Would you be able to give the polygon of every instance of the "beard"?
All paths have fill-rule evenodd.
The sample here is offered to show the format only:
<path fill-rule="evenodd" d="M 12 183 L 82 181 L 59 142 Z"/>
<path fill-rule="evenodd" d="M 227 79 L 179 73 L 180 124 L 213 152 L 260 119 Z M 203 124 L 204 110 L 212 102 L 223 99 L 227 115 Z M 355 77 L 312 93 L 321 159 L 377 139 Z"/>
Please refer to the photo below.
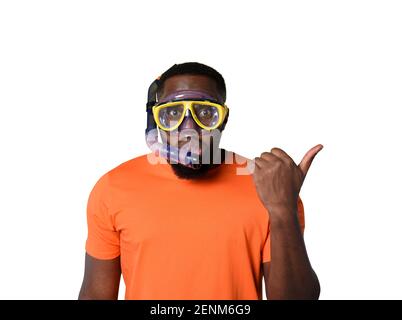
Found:
<path fill-rule="evenodd" d="M 202 163 L 195 168 L 185 166 L 179 163 L 169 163 L 173 171 L 177 177 L 181 179 L 192 180 L 199 180 L 205 178 L 207 174 L 220 166 L 220 164 L 224 162 L 225 150 L 218 148 L 216 152 L 221 152 L 221 159 L 220 163 L 213 163 L 213 153 L 212 151 L 209 163 Z"/>

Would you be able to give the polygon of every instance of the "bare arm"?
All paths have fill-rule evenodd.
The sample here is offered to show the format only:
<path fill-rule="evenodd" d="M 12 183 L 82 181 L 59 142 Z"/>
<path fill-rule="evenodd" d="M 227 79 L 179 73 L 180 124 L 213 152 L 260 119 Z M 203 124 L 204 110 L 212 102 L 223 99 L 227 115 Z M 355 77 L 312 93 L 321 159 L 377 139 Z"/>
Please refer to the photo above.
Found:
<path fill-rule="evenodd" d="M 319 299 L 320 287 L 319 281 L 315 273 L 310 264 L 305 245 L 302 233 L 300 229 L 296 214 L 279 214 L 277 216 L 285 217 L 283 216 L 295 217 L 289 221 L 285 219 L 277 221 L 275 220 L 271 221 L 271 261 L 263 264 L 266 293 L 267 299 Z"/>
<path fill-rule="evenodd" d="M 253 176 L 258 196 L 265 207 L 270 220 L 271 260 L 270 265 L 264 266 L 265 280 L 268 299 L 318 299 L 320 291 L 318 279 L 310 264 L 298 218 L 298 202 L 300 190 L 314 158 L 323 147 L 319 144 L 309 150 L 297 166 L 293 160 L 286 152 L 278 148 L 272 148 L 270 152 L 263 152 L 260 157 L 255 158 L 255 168 Z"/>
<path fill-rule="evenodd" d="M 86 254 L 85 259 L 85 270 L 84 277 L 78 299 L 81 300 L 117 300 L 121 274 L 120 257 L 109 260 L 100 260 L 90 256 L 91 255 Z"/>

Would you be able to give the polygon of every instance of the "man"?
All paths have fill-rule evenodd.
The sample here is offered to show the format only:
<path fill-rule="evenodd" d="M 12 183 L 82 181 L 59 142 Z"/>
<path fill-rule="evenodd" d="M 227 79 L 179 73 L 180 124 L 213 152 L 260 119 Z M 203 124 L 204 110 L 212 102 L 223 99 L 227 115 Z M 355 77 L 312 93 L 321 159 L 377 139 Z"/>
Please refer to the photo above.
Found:
<path fill-rule="evenodd" d="M 230 112 L 225 104 L 226 94 L 225 81 L 216 70 L 200 63 L 184 63 L 172 67 L 159 77 L 155 102 L 149 106 L 149 123 L 156 123 L 164 145 L 154 142 L 149 144 L 153 152 L 127 161 L 102 176 L 91 191 L 87 206 L 88 235 L 86 246 L 85 273 L 79 299 L 117 299 L 121 273 L 126 285 L 125 299 L 262 299 L 262 280 L 264 276 L 267 299 L 318 299 L 320 290 L 319 281 L 310 264 L 303 239 L 304 225 L 304 213 L 299 191 L 315 155 L 322 149 L 322 144 L 310 149 L 298 165 L 279 147 L 263 153 L 252 161 L 218 147 L 219 135 L 211 135 L 211 131 L 223 132 Z M 162 146 L 168 146 L 168 152 L 186 150 L 180 156 L 164 158 Z M 254 164 L 248 174 L 240 173 L 246 162 Z M 182 162 L 190 155 L 203 160 L 198 163 Z M 199 143 L 197 147 L 188 148 L 189 138 Z"/>

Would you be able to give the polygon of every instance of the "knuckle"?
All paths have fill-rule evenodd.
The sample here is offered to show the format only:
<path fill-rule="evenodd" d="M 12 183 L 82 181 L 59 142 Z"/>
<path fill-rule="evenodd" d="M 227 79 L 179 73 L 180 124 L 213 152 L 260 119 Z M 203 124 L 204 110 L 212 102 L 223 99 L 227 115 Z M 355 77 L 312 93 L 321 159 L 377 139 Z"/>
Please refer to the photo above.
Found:
<path fill-rule="evenodd" d="M 284 163 L 280 160 L 275 160 L 273 164 L 273 167 L 276 169 L 282 166 L 283 164 Z"/>
<path fill-rule="evenodd" d="M 262 158 L 266 160 L 270 159 L 272 155 L 270 152 L 264 152 L 259 156 Z"/>

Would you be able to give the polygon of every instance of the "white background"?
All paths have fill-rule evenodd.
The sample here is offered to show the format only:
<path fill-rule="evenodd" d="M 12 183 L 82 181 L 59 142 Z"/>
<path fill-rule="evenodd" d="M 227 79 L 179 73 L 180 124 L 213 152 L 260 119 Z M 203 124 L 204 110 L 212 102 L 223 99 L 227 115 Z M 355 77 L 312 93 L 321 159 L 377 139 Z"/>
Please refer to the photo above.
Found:
<path fill-rule="evenodd" d="M 227 103 L 231 110 L 230 118 L 220 145 L 248 157 L 254 157 L 275 146 L 283 148 L 298 162 L 310 147 L 321 142 L 325 147 L 316 157 L 301 192 L 305 207 L 306 223 L 305 239 L 311 262 L 321 281 L 321 299 L 402 299 L 402 249 L 400 187 L 402 162 L 400 116 L 402 105 L 402 9 L 399 1 L 173 1 L 1 1 L 0 8 L 0 200 L 1 229 L 0 299 L 77 299 L 83 275 L 86 228 L 86 203 L 90 190 L 101 175 L 122 162 L 148 152 L 144 139 L 146 94 L 149 84 L 161 73 L 175 63 L 197 61 L 214 67 L 225 77 L 228 93 Z M 120 297 L 125 296 L 123 284 Z"/>

